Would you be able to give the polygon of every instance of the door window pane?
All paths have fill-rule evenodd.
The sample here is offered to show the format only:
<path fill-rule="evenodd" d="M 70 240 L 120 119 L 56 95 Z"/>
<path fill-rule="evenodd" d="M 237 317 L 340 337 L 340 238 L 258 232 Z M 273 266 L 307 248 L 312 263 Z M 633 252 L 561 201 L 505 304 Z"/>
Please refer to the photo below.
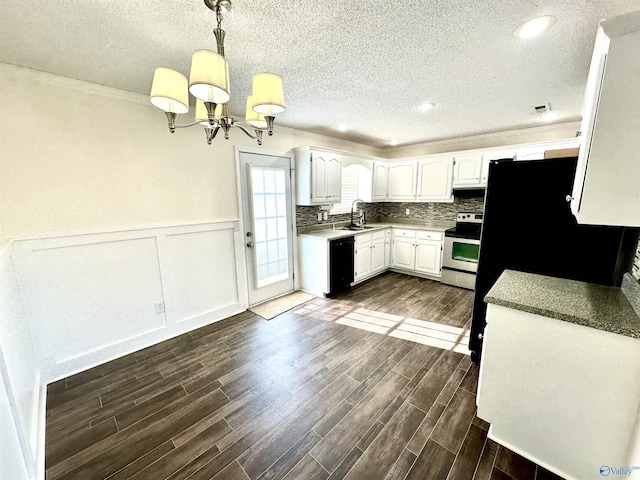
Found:
<path fill-rule="evenodd" d="M 251 166 L 252 202 L 253 207 L 252 211 L 255 233 L 255 256 L 256 288 L 260 288 L 273 283 L 289 278 L 290 274 L 288 251 L 288 239 L 285 171 L 283 169 Z"/>

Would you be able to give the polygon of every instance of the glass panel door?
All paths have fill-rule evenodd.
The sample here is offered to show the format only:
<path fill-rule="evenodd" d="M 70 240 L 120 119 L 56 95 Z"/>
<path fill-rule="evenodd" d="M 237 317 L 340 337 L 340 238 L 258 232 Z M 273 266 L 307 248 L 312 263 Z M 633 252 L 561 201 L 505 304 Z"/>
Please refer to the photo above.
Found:
<path fill-rule="evenodd" d="M 268 155 L 240 152 L 240 166 L 247 268 L 249 304 L 253 305 L 277 296 L 293 291 L 293 232 L 291 199 L 290 158 Z"/>

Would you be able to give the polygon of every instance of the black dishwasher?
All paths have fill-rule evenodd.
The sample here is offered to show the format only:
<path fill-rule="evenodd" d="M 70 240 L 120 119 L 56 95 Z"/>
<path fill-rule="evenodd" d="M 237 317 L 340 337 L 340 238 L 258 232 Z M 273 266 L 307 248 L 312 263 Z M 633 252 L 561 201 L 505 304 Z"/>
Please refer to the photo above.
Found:
<path fill-rule="evenodd" d="M 329 275 L 330 279 L 329 284 L 329 297 L 349 289 L 351 284 L 354 280 L 354 250 L 355 238 L 352 236 L 329 241 L 329 246 Z"/>

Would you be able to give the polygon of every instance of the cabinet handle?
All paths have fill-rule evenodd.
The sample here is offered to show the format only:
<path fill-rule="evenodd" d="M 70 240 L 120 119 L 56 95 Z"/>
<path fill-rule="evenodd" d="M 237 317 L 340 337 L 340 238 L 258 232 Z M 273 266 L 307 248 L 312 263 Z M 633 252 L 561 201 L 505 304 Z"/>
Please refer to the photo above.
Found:
<path fill-rule="evenodd" d="M 567 203 L 569 203 L 573 201 L 574 199 L 574 197 L 570 195 L 566 195 L 565 199 Z"/>

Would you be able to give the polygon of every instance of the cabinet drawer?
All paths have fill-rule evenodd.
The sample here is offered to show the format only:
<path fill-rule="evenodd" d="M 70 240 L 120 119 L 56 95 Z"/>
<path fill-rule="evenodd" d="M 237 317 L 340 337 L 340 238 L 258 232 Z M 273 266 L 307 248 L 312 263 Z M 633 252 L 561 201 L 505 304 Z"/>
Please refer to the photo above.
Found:
<path fill-rule="evenodd" d="M 372 240 L 380 239 L 385 237 L 385 230 L 381 230 L 379 231 L 371 232 L 372 238 Z"/>
<path fill-rule="evenodd" d="M 442 241 L 443 237 L 443 232 L 420 231 L 417 231 L 417 238 L 419 239 L 430 240 Z"/>
<path fill-rule="evenodd" d="M 414 230 L 402 229 L 394 228 L 393 230 L 393 234 L 395 237 L 414 238 L 416 237 L 416 231 Z"/>
<path fill-rule="evenodd" d="M 356 242 L 357 244 L 368 243 L 366 242 L 371 242 L 372 238 L 372 233 L 362 233 L 364 234 L 359 234 L 355 236 Z"/>

